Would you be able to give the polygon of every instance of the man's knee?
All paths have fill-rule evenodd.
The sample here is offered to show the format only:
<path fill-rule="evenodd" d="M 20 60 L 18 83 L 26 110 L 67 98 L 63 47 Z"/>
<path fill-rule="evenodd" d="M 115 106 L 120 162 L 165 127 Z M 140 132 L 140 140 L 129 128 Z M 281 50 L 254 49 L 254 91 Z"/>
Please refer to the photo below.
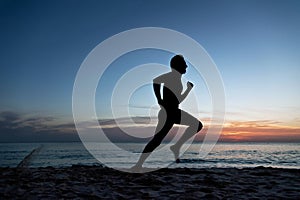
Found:
<path fill-rule="evenodd" d="M 195 122 L 190 126 L 190 127 L 192 131 L 196 134 L 197 133 L 203 128 L 203 124 L 199 121 Z"/>
<path fill-rule="evenodd" d="M 197 132 L 199 132 L 203 127 L 203 125 L 199 120 L 198 125 Z"/>

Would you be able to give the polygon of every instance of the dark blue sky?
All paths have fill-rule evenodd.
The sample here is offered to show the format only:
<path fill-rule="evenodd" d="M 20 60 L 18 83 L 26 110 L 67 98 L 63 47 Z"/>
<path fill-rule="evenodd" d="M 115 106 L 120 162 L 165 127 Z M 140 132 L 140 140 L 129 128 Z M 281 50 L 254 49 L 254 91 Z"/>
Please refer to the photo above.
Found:
<path fill-rule="evenodd" d="M 206 49 L 217 65 L 223 78 L 226 90 L 227 102 L 227 111 L 232 112 L 239 112 L 239 116 L 228 116 L 234 119 L 268 119 L 277 120 L 276 115 L 280 115 L 285 122 L 298 125 L 300 102 L 299 86 L 300 64 L 300 1 L 295 1 L 80 1 L 0 1 L 0 21 L 1 25 L 0 40 L 0 90 L 1 94 L 0 105 L 0 111 L 10 111 L 30 115 L 50 116 L 72 122 L 72 89 L 76 74 L 82 62 L 91 50 L 102 41 L 115 34 L 133 28 L 151 26 L 169 28 L 182 32 L 196 40 Z M 168 58 L 161 58 L 158 60 L 167 65 Z M 140 61 L 147 63 L 147 58 Z"/>

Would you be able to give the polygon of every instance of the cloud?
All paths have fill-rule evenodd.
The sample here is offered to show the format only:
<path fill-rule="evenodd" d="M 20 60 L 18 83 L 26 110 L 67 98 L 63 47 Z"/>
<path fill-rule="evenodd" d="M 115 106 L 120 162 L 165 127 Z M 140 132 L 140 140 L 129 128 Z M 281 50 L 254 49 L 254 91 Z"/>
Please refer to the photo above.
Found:
<path fill-rule="evenodd" d="M 139 105 L 129 104 L 128 106 L 131 108 L 144 109 L 149 110 L 150 108 L 153 109 L 158 110 L 161 108 L 157 105 L 151 107 L 147 105 Z M 127 105 L 123 105 L 126 107 L 127 107 Z"/>
<path fill-rule="evenodd" d="M 278 121 L 268 120 L 261 120 L 259 121 L 234 121 L 227 124 L 223 129 L 221 140 L 226 141 L 235 141 L 256 142 L 300 142 L 300 126 L 284 126 L 282 122 Z"/>
<path fill-rule="evenodd" d="M 32 117 L 27 117 L 19 113 L 8 111 L 10 112 L 0 112 L 0 142 L 67 142 L 80 141 L 76 133 L 74 125 L 73 123 L 59 124 L 55 123 L 56 119 L 52 117 L 44 117 L 40 116 Z"/>
<path fill-rule="evenodd" d="M 135 126 L 143 127 L 156 126 L 157 122 L 157 117 L 129 117 L 123 117 L 125 118 L 109 119 L 103 119 L 99 120 L 99 124 L 100 124 L 102 128 L 113 128 L 117 126 L 126 127 L 137 127 Z"/>
<path fill-rule="evenodd" d="M 5 112 L 1 112 L 0 115 L 0 120 L 2 121 L 9 122 L 13 122 L 19 119 L 20 117 L 21 116 L 17 113 L 9 111 L 3 111 Z"/>
<path fill-rule="evenodd" d="M 0 112 L 0 142 L 81 142 L 73 122 L 65 123 L 59 123 L 59 119 L 47 116 L 41 116 L 27 117 L 19 113 L 11 112 Z M 288 126 L 279 121 L 265 120 L 255 121 L 235 121 L 227 122 L 224 126 L 219 141 L 228 142 L 300 142 L 300 126 Z M 121 118 L 117 119 L 118 125 L 114 119 L 104 119 L 98 120 L 99 124 L 93 124 L 90 122 L 82 122 L 78 125 L 83 131 L 91 132 L 94 136 L 95 140 L 91 141 L 104 141 L 99 136 L 99 127 L 100 125 L 107 138 L 108 138 L 113 142 L 148 142 L 154 134 L 157 121 L 157 118 L 141 117 L 134 117 L 130 118 Z M 202 142 L 208 129 L 210 119 L 208 118 L 203 120 L 204 128 L 201 132 L 196 135 L 196 140 Z M 179 137 L 182 132 L 178 133 L 178 126 L 174 126 L 165 139 L 165 141 L 170 141 L 175 137 Z M 210 124 L 211 128 L 214 128 L 214 124 Z"/>

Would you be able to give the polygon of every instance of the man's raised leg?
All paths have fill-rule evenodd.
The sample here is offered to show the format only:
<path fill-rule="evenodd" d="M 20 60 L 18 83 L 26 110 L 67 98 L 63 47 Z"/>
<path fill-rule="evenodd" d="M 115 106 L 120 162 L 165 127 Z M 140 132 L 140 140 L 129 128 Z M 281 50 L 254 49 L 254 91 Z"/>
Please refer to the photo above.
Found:
<path fill-rule="evenodd" d="M 180 162 L 179 157 L 180 149 L 183 144 L 189 139 L 196 134 L 201 130 L 203 126 L 201 122 L 197 119 L 188 113 L 184 111 L 181 111 L 181 117 L 180 124 L 189 126 L 187 128 L 179 140 L 173 145 L 170 148 L 174 155 L 176 162 Z"/>

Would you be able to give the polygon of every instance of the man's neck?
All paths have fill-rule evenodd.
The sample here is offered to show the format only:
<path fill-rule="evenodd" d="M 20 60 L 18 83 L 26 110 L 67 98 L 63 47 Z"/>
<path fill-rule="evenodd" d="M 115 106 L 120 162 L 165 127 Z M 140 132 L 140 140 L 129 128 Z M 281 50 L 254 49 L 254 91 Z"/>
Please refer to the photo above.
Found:
<path fill-rule="evenodd" d="M 178 70 L 172 69 L 171 72 L 176 76 L 182 77 L 181 76 L 183 75 L 177 71 Z"/>

